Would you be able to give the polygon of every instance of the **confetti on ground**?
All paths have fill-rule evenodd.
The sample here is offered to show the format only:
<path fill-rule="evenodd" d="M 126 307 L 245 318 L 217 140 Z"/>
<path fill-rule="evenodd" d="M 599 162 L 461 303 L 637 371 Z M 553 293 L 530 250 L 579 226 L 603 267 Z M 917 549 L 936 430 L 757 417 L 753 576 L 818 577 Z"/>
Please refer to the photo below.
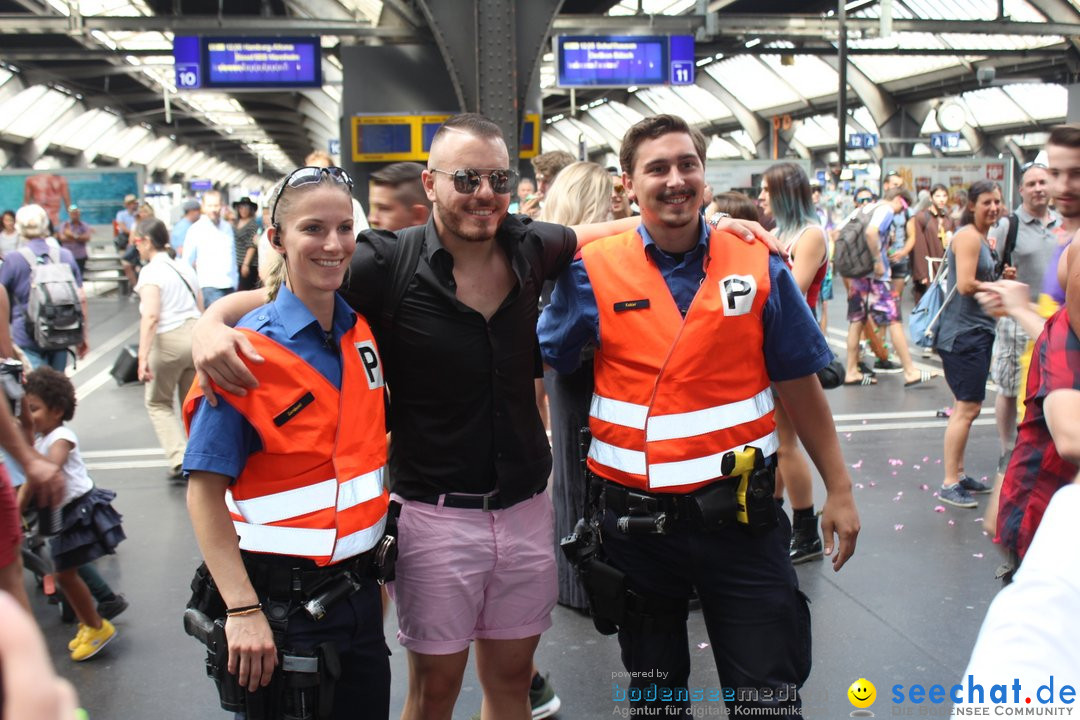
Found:
<path fill-rule="evenodd" d="M 920 490 L 924 491 L 928 491 L 930 489 L 928 484 L 924 483 L 920 485 Z"/>
<path fill-rule="evenodd" d="M 698 643 L 697 647 L 702 650 L 706 649 L 709 645 L 708 643 Z"/>
<path fill-rule="evenodd" d="M 892 466 L 903 466 L 903 462 L 902 459 L 896 458 L 889 458 L 888 462 Z"/>
<path fill-rule="evenodd" d="M 850 433 L 845 433 L 845 439 L 849 439 L 852 437 L 852 433 L 848 432 Z"/>
<path fill-rule="evenodd" d="M 983 517 L 979 517 L 974 520 L 974 522 L 979 523 L 983 522 L 984 518 Z"/>
<path fill-rule="evenodd" d="M 894 530 L 898 532 L 902 530 L 904 526 L 903 524 L 897 524 L 895 525 L 894 526 Z"/>
<path fill-rule="evenodd" d="M 897 476 L 897 471 L 896 472 L 895 470 L 891 472 L 892 477 L 893 476 Z"/>
<path fill-rule="evenodd" d="M 871 481 L 869 484 L 870 487 L 876 487 L 876 483 L 877 484 L 875 481 Z"/>
<path fill-rule="evenodd" d="M 864 489 L 864 485 L 861 483 L 855 483 L 854 487 L 857 489 Z"/>
<path fill-rule="evenodd" d="M 938 505 L 934 507 L 934 512 L 939 513 L 943 513 L 946 511 L 945 507 L 941 505 Z"/>
<path fill-rule="evenodd" d="M 925 456 L 922 458 L 922 462 L 928 462 L 930 458 L 928 457 L 930 456 Z"/>
<path fill-rule="evenodd" d="M 921 465 L 917 464 L 914 464 L 913 467 L 914 470 L 921 470 Z"/>
<path fill-rule="evenodd" d="M 955 526 L 955 521 L 951 519 L 949 520 L 948 521 L 948 525 L 953 526 Z"/>
<path fill-rule="evenodd" d="M 859 461 L 851 465 L 852 469 L 860 469 L 864 461 L 860 460 Z"/>
<path fill-rule="evenodd" d="M 983 553 L 973 553 L 973 557 L 981 559 L 985 556 L 984 555 Z"/>
<path fill-rule="evenodd" d="M 940 458 L 935 460 L 935 464 L 941 464 L 942 460 Z"/>

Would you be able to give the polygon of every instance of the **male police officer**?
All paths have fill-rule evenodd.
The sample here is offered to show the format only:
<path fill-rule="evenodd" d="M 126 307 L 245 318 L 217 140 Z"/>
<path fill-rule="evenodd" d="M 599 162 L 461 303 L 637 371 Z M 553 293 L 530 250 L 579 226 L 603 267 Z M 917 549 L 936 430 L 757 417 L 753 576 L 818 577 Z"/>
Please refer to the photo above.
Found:
<path fill-rule="evenodd" d="M 596 387 L 589 416 L 593 437 L 588 462 L 604 513 L 600 525 L 608 564 L 626 575 L 626 613 L 616 619 L 623 660 L 631 676 L 631 708 L 647 714 L 688 714 L 689 651 L 686 631 L 687 597 L 694 586 L 700 599 L 723 688 L 735 688 L 728 710 L 761 709 L 770 714 L 796 718 L 801 709 L 796 690 L 808 676 L 810 664 L 809 613 L 787 554 L 791 527 L 772 499 L 772 488 L 758 487 L 761 503 L 740 496 L 725 457 L 752 445 L 772 464 L 777 448 L 773 415 L 774 387 L 829 489 L 821 526 L 836 571 L 851 557 L 860 527 L 849 480 L 825 397 L 814 373 L 829 363 L 832 356 L 788 270 L 762 246 L 744 244 L 706 226 L 699 212 L 704 182 L 705 141 L 679 117 L 661 114 L 638 122 L 624 136 L 620 157 L 625 183 L 641 207 L 641 227 L 588 245 L 560 280 L 538 327 L 544 360 L 561 373 L 575 369 L 584 344 L 596 341 Z M 771 471 L 758 469 L 757 480 L 771 486 Z"/>

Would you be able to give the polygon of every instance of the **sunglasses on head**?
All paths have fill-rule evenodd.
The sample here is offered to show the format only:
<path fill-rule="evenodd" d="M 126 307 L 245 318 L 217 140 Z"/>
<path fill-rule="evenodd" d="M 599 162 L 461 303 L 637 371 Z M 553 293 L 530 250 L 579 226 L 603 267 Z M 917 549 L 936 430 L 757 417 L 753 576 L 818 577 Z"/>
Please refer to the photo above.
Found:
<path fill-rule="evenodd" d="M 324 174 L 334 182 L 345 185 L 351 191 L 353 187 L 353 180 L 345 170 L 337 166 L 321 167 L 306 166 L 296 169 L 287 176 L 275 198 L 271 210 L 271 225 L 276 226 L 276 208 L 281 197 L 284 193 L 286 188 L 294 188 L 309 184 L 320 183 Z"/>
<path fill-rule="evenodd" d="M 450 176 L 453 181 L 455 190 L 462 194 L 474 194 L 480 187 L 483 179 L 487 178 L 492 190 L 496 194 L 509 194 L 516 180 L 516 173 L 509 169 L 500 169 L 485 171 L 470 168 L 453 171 L 447 171 L 432 168 L 431 172 Z"/>
<path fill-rule="evenodd" d="M 1047 166 L 1045 164 L 1038 162 L 1029 162 L 1021 165 L 1020 170 L 1021 174 L 1026 173 L 1028 169 L 1034 168 L 1047 169 Z"/>

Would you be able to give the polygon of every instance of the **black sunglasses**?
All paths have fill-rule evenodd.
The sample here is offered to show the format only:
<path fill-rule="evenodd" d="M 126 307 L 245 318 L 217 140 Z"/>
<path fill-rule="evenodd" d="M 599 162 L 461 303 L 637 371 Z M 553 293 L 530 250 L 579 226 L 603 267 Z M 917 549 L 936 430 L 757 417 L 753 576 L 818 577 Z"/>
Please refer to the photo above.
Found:
<path fill-rule="evenodd" d="M 321 167 L 306 166 L 296 169 L 287 176 L 282 184 L 281 188 L 275 197 L 271 210 L 271 225 L 277 228 L 276 215 L 276 208 L 280 199 L 287 187 L 297 188 L 304 185 L 317 183 L 321 181 L 323 175 L 330 177 L 332 181 L 345 185 L 351 191 L 354 185 L 351 177 L 344 169 L 335 166 Z"/>
<path fill-rule="evenodd" d="M 453 180 L 456 191 L 462 194 L 473 194 L 478 190 L 482 182 L 483 178 L 487 178 L 494 194 L 509 194 L 516 181 L 517 175 L 515 171 L 508 169 L 500 169 L 488 171 L 482 171 L 470 168 L 453 171 L 447 171 L 432 168 L 431 172 L 450 176 Z"/>
<path fill-rule="evenodd" d="M 859 205 L 868 203 L 873 200 L 873 196 L 864 196 L 859 198 L 856 198 L 854 202 Z"/>

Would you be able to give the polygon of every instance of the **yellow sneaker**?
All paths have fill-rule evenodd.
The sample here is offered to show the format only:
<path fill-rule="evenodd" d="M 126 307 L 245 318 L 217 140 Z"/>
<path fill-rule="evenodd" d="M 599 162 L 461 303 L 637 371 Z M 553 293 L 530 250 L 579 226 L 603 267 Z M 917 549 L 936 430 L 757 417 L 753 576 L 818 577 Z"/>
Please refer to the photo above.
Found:
<path fill-rule="evenodd" d="M 88 628 L 88 627 L 81 623 L 79 623 L 77 633 L 73 639 L 68 644 L 69 651 L 74 651 L 76 647 L 82 643 L 85 632 Z"/>
<path fill-rule="evenodd" d="M 86 626 L 81 643 L 71 652 L 71 660 L 78 662 L 86 660 L 94 656 L 110 642 L 116 636 L 117 631 L 111 622 L 103 619 L 101 628 L 96 629 Z"/>

